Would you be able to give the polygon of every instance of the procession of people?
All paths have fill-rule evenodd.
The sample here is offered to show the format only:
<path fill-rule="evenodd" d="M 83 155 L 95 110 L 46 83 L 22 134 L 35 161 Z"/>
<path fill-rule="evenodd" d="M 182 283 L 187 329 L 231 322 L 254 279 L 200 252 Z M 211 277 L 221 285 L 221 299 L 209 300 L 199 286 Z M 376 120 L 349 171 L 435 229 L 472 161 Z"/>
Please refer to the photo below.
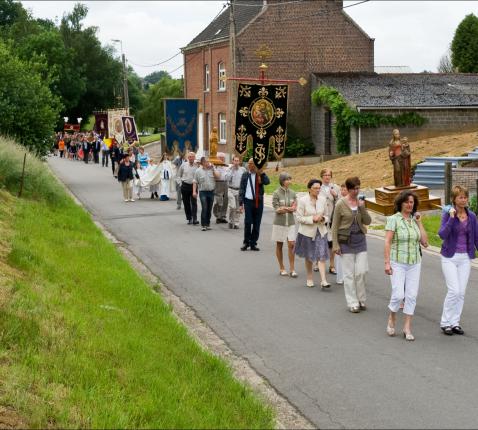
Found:
<path fill-rule="evenodd" d="M 133 144 L 120 145 L 113 139 L 107 140 L 93 132 L 65 136 L 59 133 L 55 147 L 61 158 L 99 164 L 100 153 L 103 167 L 107 167 L 110 160 L 114 178 L 121 184 L 124 202 L 135 202 L 145 190 L 153 200 L 167 201 L 174 197 L 178 211 L 183 207 L 187 225 L 200 225 L 201 232 L 211 230 L 211 219 L 214 214 L 216 224 L 226 223 L 230 229 L 240 230 L 242 221 L 243 236 L 241 250 L 261 251 L 258 245 L 264 205 L 264 187 L 271 182 L 264 170 L 258 170 L 252 158 L 243 163 L 238 155 L 233 156 L 229 166 L 224 153 L 218 152 L 214 164 L 206 157 L 197 158 L 195 152 L 189 152 L 184 156 L 178 153 L 172 161 L 167 153 L 163 153 L 159 160 L 149 156 L 144 147 Z M 318 178 L 311 178 L 307 184 L 307 192 L 300 196 L 291 187 L 294 178 L 284 171 L 279 174 L 279 185 L 272 195 L 273 220 L 271 241 L 275 243 L 275 254 L 279 268 L 279 277 L 301 278 L 296 268 L 296 256 L 304 259 L 305 269 L 303 285 L 310 288 L 315 287 L 314 272 L 319 272 L 321 290 L 343 285 L 346 306 L 349 312 L 356 314 L 366 311 L 366 275 L 368 271 L 367 226 L 373 222 L 363 199 L 359 197 L 361 181 L 357 176 L 350 176 L 341 185 L 334 183 L 332 169 L 322 169 Z M 428 238 L 418 208 L 420 202 L 413 190 L 406 188 L 396 195 L 393 215 L 388 217 L 385 225 L 384 270 L 391 280 L 391 294 L 385 333 L 392 337 L 398 333 L 397 318 L 399 311 L 403 312 L 403 325 L 400 331 L 406 341 L 413 341 L 412 322 L 419 292 L 422 248 L 428 248 Z M 444 208 L 439 235 L 443 241 L 441 252 L 442 268 L 447 292 L 439 327 L 446 336 L 465 334 L 461 322 L 465 293 L 475 252 L 478 248 L 478 223 L 476 215 L 468 209 L 469 190 L 457 185 L 452 191 L 452 204 Z M 395 174 L 399 175 L 400 171 L 394 164 Z M 200 202 L 200 213 L 198 217 L 198 198 Z M 285 245 L 287 260 L 283 259 Z"/>

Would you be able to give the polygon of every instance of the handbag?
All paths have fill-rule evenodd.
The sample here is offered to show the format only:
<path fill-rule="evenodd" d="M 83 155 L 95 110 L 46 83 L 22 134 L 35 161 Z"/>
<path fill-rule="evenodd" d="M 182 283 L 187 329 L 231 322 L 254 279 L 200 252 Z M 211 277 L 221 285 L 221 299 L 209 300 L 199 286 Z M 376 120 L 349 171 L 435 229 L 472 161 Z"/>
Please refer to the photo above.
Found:
<path fill-rule="evenodd" d="M 337 233 L 337 237 L 338 243 L 343 244 L 349 244 L 350 242 L 350 236 L 351 232 L 350 229 L 338 229 Z"/>

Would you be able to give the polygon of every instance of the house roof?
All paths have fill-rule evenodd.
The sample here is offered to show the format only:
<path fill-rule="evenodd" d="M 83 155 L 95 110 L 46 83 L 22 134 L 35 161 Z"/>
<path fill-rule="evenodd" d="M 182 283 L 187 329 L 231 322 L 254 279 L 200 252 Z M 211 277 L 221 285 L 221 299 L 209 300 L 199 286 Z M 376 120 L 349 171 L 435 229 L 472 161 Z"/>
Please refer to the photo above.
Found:
<path fill-rule="evenodd" d="M 215 42 L 225 38 L 229 37 L 229 23 L 230 5 L 218 16 L 183 49 L 190 49 L 207 42 Z M 236 34 L 240 32 L 248 23 L 260 13 L 263 7 L 262 1 L 254 0 L 234 0 L 234 17 Z M 241 7 L 241 2 L 246 3 Z"/>
<path fill-rule="evenodd" d="M 324 85 L 334 87 L 352 104 L 359 107 L 455 107 L 478 106 L 478 74 L 440 74 L 436 73 L 398 74 L 354 73 L 337 73 L 335 74 L 315 74 L 318 81 L 318 86 Z"/>

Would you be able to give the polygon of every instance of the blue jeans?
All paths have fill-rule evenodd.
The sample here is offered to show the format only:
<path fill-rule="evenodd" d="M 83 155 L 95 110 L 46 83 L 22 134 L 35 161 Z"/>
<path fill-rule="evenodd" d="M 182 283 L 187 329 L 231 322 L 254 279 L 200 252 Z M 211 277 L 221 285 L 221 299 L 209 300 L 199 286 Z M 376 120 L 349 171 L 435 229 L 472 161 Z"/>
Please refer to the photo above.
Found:
<path fill-rule="evenodd" d="M 210 224 L 211 215 L 214 201 L 214 191 L 199 191 L 199 195 L 201 203 L 201 227 L 208 227 Z"/>

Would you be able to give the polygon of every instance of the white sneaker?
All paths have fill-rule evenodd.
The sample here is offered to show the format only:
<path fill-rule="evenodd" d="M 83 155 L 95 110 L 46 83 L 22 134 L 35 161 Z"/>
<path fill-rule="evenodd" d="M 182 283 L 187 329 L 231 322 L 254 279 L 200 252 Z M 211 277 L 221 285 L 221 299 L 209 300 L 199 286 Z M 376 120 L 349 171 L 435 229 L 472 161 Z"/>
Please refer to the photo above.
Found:
<path fill-rule="evenodd" d="M 135 200 L 133 199 L 128 200 L 131 202 L 135 202 Z"/>
<path fill-rule="evenodd" d="M 125 202 L 129 202 L 129 200 L 128 199 L 124 199 Z"/>

